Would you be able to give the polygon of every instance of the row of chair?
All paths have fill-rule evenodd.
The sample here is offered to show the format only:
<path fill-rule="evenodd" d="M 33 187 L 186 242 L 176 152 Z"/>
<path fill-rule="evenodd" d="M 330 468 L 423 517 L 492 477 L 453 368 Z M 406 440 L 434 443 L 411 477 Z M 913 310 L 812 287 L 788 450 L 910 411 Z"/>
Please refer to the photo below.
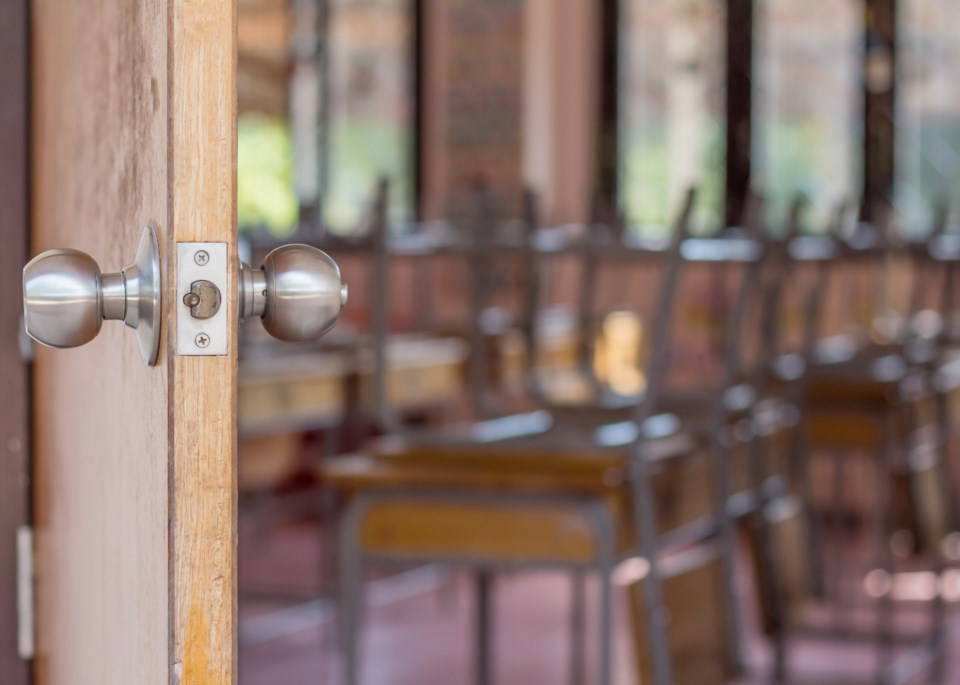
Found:
<path fill-rule="evenodd" d="M 365 562 L 448 563 L 473 568 L 477 598 L 478 682 L 489 682 L 490 591 L 496 569 L 541 566 L 568 568 L 574 580 L 571 680 L 585 681 L 583 573 L 595 569 L 600 580 L 597 682 L 611 683 L 614 577 L 626 584 L 638 674 L 644 683 L 720 683 L 743 668 L 740 538 L 748 540 L 763 625 L 775 648 L 773 676 L 779 681 L 787 676 L 787 639 L 816 600 L 839 601 L 827 583 L 848 583 L 832 570 L 862 571 L 838 560 L 846 546 L 822 524 L 841 520 L 843 478 L 834 478 L 838 502 L 824 502 L 814 474 L 824 453 L 831 454 L 836 476 L 843 473 L 851 450 L 865 452 L 876 471 L 876 488 L 865 512 L 877 520 L 872 563 L 891 584 L 896 574 L 895 533 L 908 531 L 937 574 L 945 570 L 940 545 L 957 529 L 946 453 L 952 371 L 950 316 L 958 247 L 941 225 L 922 244 L 899 244 L 887 230 L 858 224 L 842 209 L 824 235 L 801 235 L 803 202 L 796 202 L 776 239 L 760 224 L 761 200 L 752 197 L 742 227 L 708 239 L 689 235 L 695 193 L 688 193 L 668 241 L 640 240 L 614 223 L 552 229 L 540 228 L 532 195 L 519 231 L 498 236 L 494 214 L 481 194 L 474 229 L 465 235 L 390 236 L 385 219 L 387 187 L 378 187 L 369 236 L 361 245 L 326 244 L 331 251 L 362 249 L 370 262 L 374 412 L 386 434 L 358 453 L 324 461 L 321 480 L 344 497 L 339 523 L 340 620 L 346 682 L 357 683 L 359 620 Z M 388 400 L 390 269 L 399 259 L 431 259 L 441 254 L 462 260 L 469 280 L 469 386 L 478 421 L 414 428 L 402 422 Z M 571 260 L 580 276 L 575 306 L 576 360 L 564 376 L 578 382 L 557 384 L 558 370 L 541 364 L 546 300 L 555 279 L 569 277 Z M 823 336 L 826 323 L 859 323 L 827 310 L 836 301 L 871 279 L 909 286 L 902 311 L 874 311 L 889 304 L 879 286 L 850 303 L 868 309 L 858 336 Z M 878 629 L 871 632 L 882 659 L 877 676 L 891 682 L 925 659 L 894 660 L 893 590 L 880 592 Z M 612 374 L 598 374 L 599 336 L 612 314 L 631 317 L 635 351 Z M 523 348 L 522 399 L 510 395 L 491 366 L 491 345 L 514 327 Z M 942 592 L 931 597 L 931 629 L 921 640 L 920 655 L 942 654 L 945 613 Z M 508 265 L 522 274 L 509 325 L 491 307 Z M 597 297 L 605 278 L 615 283 L 604 308 Z M 632 393 L 617 383 L 617 373 L 637 376 Z M 853 636 L 842 624 L 829 633 Z"/>

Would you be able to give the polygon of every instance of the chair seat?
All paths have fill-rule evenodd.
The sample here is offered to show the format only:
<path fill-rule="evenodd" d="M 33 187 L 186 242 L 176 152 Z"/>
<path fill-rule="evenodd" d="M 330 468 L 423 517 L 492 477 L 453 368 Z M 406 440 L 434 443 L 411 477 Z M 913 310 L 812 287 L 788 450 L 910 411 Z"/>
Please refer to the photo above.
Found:
<path fill-rule="evenodd" d="M 508 462 L 509 454 L 499 455 L 489 461 L 469 458 L 444 459 L 439 452 L 395 452 L 391 454 L 356 454 L 337 457 L 326 461 L 320 468 L 320 476 L 329 484 L 348 493 L 356 493 L 370 488 L 418 490 L 482 490 L 537 493 L 557 491 L 610 496 L 616 492 L 624 483 L 623 462 L 588 460 L 579 465 L 572 462 L 553 468 L 534 468 L 542 455 L 524 463 Z"/>
<path fill-rule="evenodd" d="M 602 424 L 593 431 L 585 431 L 562 425 L 541 434 L 524 435 L 500 441 L 480 442 L 465 440 L 422 440 L 412 436 L 388 436 L 372 443 L 368 451 L 374 457 L 446 467 L 469 466 L 505 470 L 512 474 L 535 472 L 566 473 L 597 473 L 624 469 L 637 428 L 633 423 Z M 655 462 L 694 454 L 698 448 L 698 440 L 685 433 L 673 433 L 642 442 L 641 452 L 647 460 Z"/>
<path fill-rule="evenodd" d="M 362 454 L 333 459 L 323 467 L 323 475 L 333 484 L 361 496 L 379 490 L 387 496 L 377 496 L 358 512 L 350 539 L 357 542 L 361 556 L 417 563 L 441 561 L 504 566 L 544 565 L 585 566 L 596 564 L 599 548 L 596 525 L 591 526 L 590 502 L 605 508 L 615 528 L 613 532 L 622 557 L 631 550 L 622 485 L 603 479 L 604 469 L 611 465 L 601 459 L 584 459 L 591 466 L 536 474 L 490 467 L 478 459 L 467 458 L 445 468 L 390 456 Z M 720 560 L 713 540 L 669 553 L 659 564 L 665 603 L 670 613 L 671 658 L 679 684 L 718 685 L 727 679 Z M 650 655 L 645 635 L 643 596 L 639 591 L 629 593 L 630 614 L 636 631 L 633 648 L 638 670 L 647 681 L 651 676 Z M 646 573 L 641 559 L 624 562 L 621 583 L 641 584 Z M 560 494 L 564 497 L 513 498 L 523 487 L 540 494 Z"/>
<path fill-rule="evenodd" d="M 882 416 L 859 410 L 845 411 L 833 409 L 829 411 L 810 410 L 807 422 L 808 434 L 811 447 L 825 449 L 878 449 L 884 446 L 887 439 L 886 426 Z"/>
<path fill-rule="evenodd" d="M 809 377 L 818 381 L 822 379 L 856 383 L 887 384 L 899 382 L 905 377 L 909 369 L 908 361 L 900 354 L 893 352 L 882 353 L 878 350 L 872 349 L 847 358 L 840 359 L 815 357 L 807 370 Z"/>
<path fill-rule="evenodd" d="M 375 442 L 366 453 L 333 458 L 321 465 L 318 476 L 329 485 L 351 496 L 369 491 L 452 493 L 453 501 L 457 492 L 524 493 L 533 496 L 590 496 L 604 503 L 617 523 L 620 548 L 629 549 L 633 544 L 629 478 L 630 449 L 607 449 L 579 444 L 572 439 L 565 443 L 531 438 L 490 445 L 463 443 L 421 443 L 408 437 L 392 436 Z M 661 534 L 710 516 L 713 510 L 713 474 L 706 448 L 685 433 L 646 442 L 643 453 L 650 464 L 658 525 Z M 732 452 L 733 494 L 748 489 L 752 483 L 747 448 Z M 439 525 L 457 528 L 450 505 L 439 508 L 432 502 L 422 505 L 434 509 Z M 496 537 L 502 527 L 496 524 L 496 501 L 490 501 L 488 527 Z M 471 522 L 482 518 L 473 504 L 464 515 Z M 483 531 L 470 531 L 470 535 L 484 536 Z"/>
<path fill-rule="evenodd" d="M 670 416 L 678 429 L 699 440 L 710 439 L 716 432 L 717 415 L 715 409 L 718 401 L 723 403 L 723 410 L 728 421 L 736 421 L 745 416 L 762 400 L 751 385 L 743 383 L 725 389 L 718 399 L 716 389 L 710 389 L 700 392 L 689 391 L 664 393 L 657 403 L 660 414 L 655 419 Z M 546 407 L 556 424 L 582 430 L 582 427 L 633 421 L 636 411 L 636 407 L 642 398 L 638 396 L 630 398 L 601 392 L 589 403 L 578 405 L 551 404 Z"/>
<path fill-rule="evenodd" d="M 811 365 L 807 370 L 806 399 L 809 433 L 812 447 L 851 448 L 875 448 L 883 446 L 892 439 L 903 440 L 906 428 L 899 407 L 905 403 L 921 401 L 928 396 L 928 385 L 899 354 L 883 354 L 884 346 L 872 346 L 861 354 Z"/>
<path fill-rule="evenodd" d="M 854 403 L 886 401 L 889 386 L 904 380 L 910 368 L 898 347 L 890 345 L 859 345 L 847 336 L 836 336 L 818 341 L 811 360 L 807 362 L 799 354 L 785 354 L 773 360 L 770 370 L 774 382 L 789 383 L 806 377 L 808 400 L 817 402 L 838 401 Z"/>

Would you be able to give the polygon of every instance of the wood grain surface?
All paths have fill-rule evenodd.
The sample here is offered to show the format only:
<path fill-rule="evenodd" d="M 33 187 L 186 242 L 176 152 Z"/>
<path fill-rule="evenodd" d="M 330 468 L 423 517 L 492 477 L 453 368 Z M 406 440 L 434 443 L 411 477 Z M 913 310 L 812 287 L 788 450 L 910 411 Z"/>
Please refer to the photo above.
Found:
<path fill-rule="evenodd" d="M 171 546 L 173 575 L 171 599 L 173 682 L 188 685 L 208 685 L 236 682 L 236 544 L 237 471 L 236 466 L 237 328 L 232 326 L 227 357 L 168 356 L 171 469 Z M 178 241 L 226 242 L 229 255 L 236 255 L 236 85 L 237 65 L 235 0 L 170 0 L 170 160 L 170 253 Z M 237 261 L 231 258 L 228 284 L 235 284 L 224 295 L 228 321 L 237 321 Z M 176 303 L 174 264 L 167 263 L 168 302 Z M 168 308 L 169 340 L 174 341 L 175 309 Z"/>
<path fill-rule="evenodd" d="M 75 685 L 120 683 L 169 684 L 169 624 L 168 483 L 169 441 L 167 351 L 162 348 L 158 367 L 144 366 L 133 335 L 122 325 L 111 321 L 91 344 L 71 350 L 37 349 L 34 384 L 38 626 L 37 676 L 40 683 Z M 32 159 L 33 253 L 61 246 L 83 250 L 95 258 L 104 271 L 118 271 L 132 259 L 142 227 L 151 222 L 159 228 L 162 250 L 168 238 L 167 1 L 65 3 L 55 0 L 33 2 Z"/>
<path fill-rule="evenodd" d="M 75 685 L 114 683 L 205 685 L 236 682 L 236 465 L 236 330 L 225 357 L 173 357 L 175 264 L 169 259 L 179 241 L 224 241 L 235 255 L 236 111 L 235 1 L 229 0 L 150 0 L 72 3 L 36 0 L 33 11 L 33 151 L 34 251 L 69 246 L 89 252 L 106 272 L 119 270 L 132 258 L 142 226 L 151 222 L 158 228 L 166 283 L 163 340 L 157 367 L 144 367 L 132 333 L 119 323 L 107 323 L 96 340 L 78 349 L 39 352 L 36 365 L 36 500 L 39 614 L 38 682 Z M 223 293 L 233 321 L 236 292 Z"/>

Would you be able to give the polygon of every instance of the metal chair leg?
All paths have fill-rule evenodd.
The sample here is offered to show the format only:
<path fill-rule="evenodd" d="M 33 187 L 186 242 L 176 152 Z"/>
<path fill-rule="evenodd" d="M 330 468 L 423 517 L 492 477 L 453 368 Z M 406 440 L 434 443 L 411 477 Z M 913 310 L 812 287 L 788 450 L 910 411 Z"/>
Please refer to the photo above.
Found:
<path fill-rule="evenodd" d="M 949 403 L 949 397 L 946 391 L 936 389 L 935 394 L 936 423 L 938 432 L 940 483 L 942 490 L 942 497 L 947 510 L 947 518 L 950 532 L 960 532 L 960 509 L 957 504 L 954 488 L 956 482 L 954 470 L 950 458 L 950 451 L 951 421 Z"/>
<path fill-rule="evenodd" d="M 848 552 L 845 537 L 847 533 L 845 508 L 847 500 L 846 479 L 847 455 L 837 450 L 828 455 L 831 460 L 833 485 L 830 527 L 833 535 L 833 547 L 832 560 L 834 584 L 832 588 L 827 588 L 830 593 L 834 626 L 838 630 L 844 628 L 846 623 L 844 611 L 849 601 L 846 585 L 847 561 Z M 881 470 L 878 474 L 878 487 L 883 487 L 883 478 Z M 882 508 L 879 513 L 882 517 Z"/>
<path fill-rule="evenodd" d="M 317 541 L 319 554 L 318 573 L 318 594 L 320 598 L 336 598 L 339 585 L 338 576 L 339 562 L 338 558 L 339 542 L 337 538 L 337 508 L 336 493 L 325 487 L 321 492 L 319 532 Z M 324 631 L 321 641 L 322 646 L 335 643 L 334 631 Z"/>
<path fill-rule="evenodd" d="M 649 466 L 644 455 L 640 453 L 634 455 L 632 465 L 633 503 L 634 525 L 639 536 L 638 545 L 641 555 L 649 565 L 648 572 L 642 583 L 646 610 L 645 614 L 654 680 L 652 685 L 673 685 L 674 681 L 668 626 L 667 610 L 665 606 L 657 556 L 658 550 L 658 531 Z"/>
<path fill-rule="evenodd" d="M 763 464 L 762 453 L 768 441 L 762 436 L 755 434 L 750 443 L 750 467 L 753 493 L 757 499 L 757 514 L 753 520 L 756 527 L 754 532 L 757 542 L 757 550 L 760 573 L 766 577 L 758 583 L 770 612 L 770 626 L 773 651 L 773 660 L 771 680 L 774 685 L 781 685 L 786 682 L 787 663 L 786 636 L 786 613 L 777 560 L 774 551 L 773 531 L 769 521 L 768 507 L 769 503 L 764 486 L 767 475 Z"/>
<path fill-rule="evenodd" d="M 616 564 L 616 537 L 615 526 L 609 512 L 604 505 L 597 501 L 584 505 L 584 515 L 592 523 L 597 552 L 596 564 L 599 575 L 600 590 L 599 609 L 599 643 L 598 647 L 599 673 L 599 685 L 612 685 L 613 671 L 613 575 Z"/>
<path fill-rule="evenodd" d="M 945 682 L 945 667 L 947 643 L 946 634 L 946 604 L 943 594 L 944 573 L 946 565 L 939 550 L 936 550 L 936 565 L 934 570 L 937 580 L 935 592 L 931 605 L 931 649 L 933 656 L 929 680 L 933 684 L 938 685 Z"/>
<path fill-rule="evenodd" d="M 891 544 L 895 526 L 894 515 L 892 511 L 894 482 L 894 450 L 892 441 L 894 437 L 885 423 L 884 430 L 884 446 L 877 462 L 878 496 L 877 505 L 878 509 L 879 547 L 879 566 L 887 575 L 888 585 L 879 598 L 877 622 L 877 657 L 878 661 L 877 678 L 878 685 L 886 685 L 889 681 L 890 667 L 893 661 L 894 634 L 893 636 L 895 562 Z"/>
<path fill-rule="evenodd" d="M 570 685 L 584 685 L 586 681 L 585 660 L 586 632 L 586 575 L 584 570 L 577 569 L 572 572 L 571 579 L 571 585 L 570 666 Z"/>
<path fill-rule="evenodd" d="M 796 479 L 798 489 L 804 509 L 804 515 L 807 533 L 806 555 L 808 562 L 813 594 L 817 598 L 824 601 L 827 597 L 825 565 L 822 552 L 824 540 L 822 521 L 815 508 L 813 497 L 812 469 L 813 455 L 809 443 L 807 414 L 802 399 L 797 403 L 800 408 L 800 415 L 791 444 L 789 458 L 795 470 L 790 476 Z"/>
<path fill-rule="evenodd" d="M 944 682 L 947 641 L 946 636 L 946 602 L 944 596 L 944 575 L 947 568 L 946 551 L 943 547 L 944 540 L 937 540 L 930 551 L 934 554 L 937 581 L 936 592 L 932 602 L 931 615 L 932 648 L 935 653 L 929 682 L 939 685 Z M 950 415 L 947 394 L 936 388 L 934 383 L 935 420 L 938 433 L 937 438 L 938 469 L 940 473 L 941 498 L 946 509 L 947 531 L 950 534 L 957 532 L 957 509 L 953 496 L 953 483 L 949 460 Z"/>
<path fill-rule="evenodd" d="M 612 552 L 608 561 L 600 561 L 600 631 L 598 656 L 600 661 L 599 670 L 599 684 L 604 685 L 611 685 L 613 678 L 613 576 L 614 565 Z"/>
<path fill-rule="evenodd" d="M 742 624 L 740 612 L 740 600 L 736 585 L 737 577 L 735 566 L 736 552 L 736 523 L 728 511 L 728 503 L 731 491 L 730 482 L 730 447 L 726 442 L 725 430 L 718 428 L 726 422 L 718 420 L 711 452 L 712 469 L 714 481 L 714 514 L 718 530 L 721 554 L 721 571 L 724 590 L 726 597 L 724 611 L 726 626 L 725 635 L 731 670 L 735 676 L 743 673 L 743 663 L 741 650 Z"/>
<path fill-rule="evenodd" d="M 418 501 L 433 498 L 437 501 L 449 501 L 449 496 L 444 493 L 419 492 L 414 495 L 391 491 L 367 492 L 354 498 L 346 508 L 340 520 L 339 555 L 340 582 L 339 623 L 340 642 L 343 664 L 343 682 L 347 685 L 359 685 L 358 663 L 362 585 L 361 571 L 364 553 L 360 545 L 360 530 L 366 514 L 372 505 L 380 502 L 403 501 L 413 497 Z M 599 685 L 612 685 L 613 613 L 613 573 L 616 562 L 616 529 L 606 505 L 593 498 L 508 497 L 501 493 L 491 494 L 457 494 L 458 501 L 473 498 L 477 501 L 491 502 L 501 506 L 556 503 L 571 507 L 579 511 L 593 532 L 597 553 L 594 562 L 600 575 Z M 488 685 L 492 679 L 492 646 L 490 640 L 492 621 L 492 591 L 493 573 L 490 568 L 482 567 L 474 575 L 476 596 L 477 683 Z M 650 606 L 663 607 L 658 595 L 647 594 L 655 599 Z M 672 685 L 672 679 L 659 679 L 655 685 Z M 497 560 L 490 560 L 489 564 L 495 565 Z M 655 570 L 650 574 L 656 580 Z"/>
<path fill-rule="evenodd" d="M 359 645 L 359 616 L 362 591 L 362 565 L 359 530 L 366 508 L 356 501 L 348 507 L 342 520 L 339 541 L 339 584 L 340 594 L 338 610 L 340 643 L 342 659 L 343 681 L 345 685 L 359 685 L 358 657 Z"/>
<path fill-rule="evenodd" d="M 474 631 L 476 664 L 475 669 L 476 677 L 475 681 L 477 685 L 489 685 L 492 681 L 492 647 L 491 642 L 492 630 L 492 572 L 488 569 L 482 568 L 475 571 L 474 575 L 475 605 L 475 624 Z"/>

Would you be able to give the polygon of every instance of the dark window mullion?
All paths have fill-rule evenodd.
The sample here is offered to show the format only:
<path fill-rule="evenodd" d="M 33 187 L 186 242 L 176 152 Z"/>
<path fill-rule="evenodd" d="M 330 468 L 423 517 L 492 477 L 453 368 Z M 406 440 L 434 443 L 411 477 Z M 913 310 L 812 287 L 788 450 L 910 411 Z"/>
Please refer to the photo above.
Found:
<path fill-rule="evenodd" d="M 725 208 L 724 215 L 727 226 L 737 225 L 742 219 L 744 202 L 752 182 L 752 149 L 753 123 L 752 111 L 753 95 L 754 23 L 755 19 L 754 0 L 726 0 L 726 78 L 725 82 L 726 102 Z"/>
<path fill-rule="evenodd" d="M 868 221 L 876 219 L 876 211 L 891 202 L 895 175 L 895 132 L 896 84 L 895 76 L 897 25 L 897 0 L 865 0 L 864 55 L 864 77 L 863 198 L 861 218 Z"/>

